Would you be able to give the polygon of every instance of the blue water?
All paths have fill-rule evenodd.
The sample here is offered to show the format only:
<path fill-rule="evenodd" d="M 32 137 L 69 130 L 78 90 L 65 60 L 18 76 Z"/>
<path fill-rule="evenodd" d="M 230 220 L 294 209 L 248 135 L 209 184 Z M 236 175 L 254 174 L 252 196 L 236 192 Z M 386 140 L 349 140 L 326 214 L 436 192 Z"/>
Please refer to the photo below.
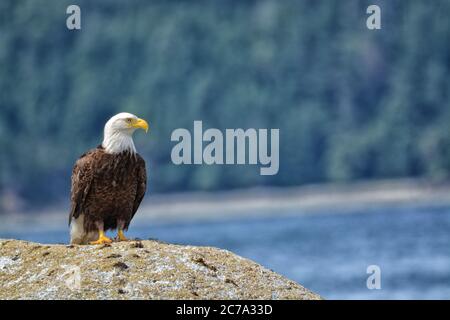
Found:
<path fill-rule="evenodd" d="M 259 218 L 236 219 L 210 222 L 195 222 L 164 225 L 151 224 L 139 226 L 131 225 L 129 236 L 145 239 L 155 238 L 172 243 L 220 247 L 234 252 L 257 262 L 300 283 L 328 299 L 450 299 L 450 207 L 439 207 L 437 208 L 381 208 L 340 214 L 288 215 Z M 67 241 L 67 229 L 56 232 L 38 232 L 23 234 L 11 232 L 0 234 L 0 238 L 16 238 L 41 242 L 59 243 Z M 378 265 L 381 269 L 381 290 L 369 290 L 366 284 L 367 276 L 366 270 L 369 265 Z"/>

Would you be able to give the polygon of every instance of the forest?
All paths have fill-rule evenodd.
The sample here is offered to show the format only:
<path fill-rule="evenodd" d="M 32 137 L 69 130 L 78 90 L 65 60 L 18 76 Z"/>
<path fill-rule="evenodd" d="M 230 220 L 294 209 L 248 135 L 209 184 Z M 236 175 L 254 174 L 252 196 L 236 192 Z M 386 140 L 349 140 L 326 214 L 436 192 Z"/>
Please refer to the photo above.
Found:
<path fill-rule="evenodd" d="M 0 6 L 0 212 L 68 201 L 72 165 L 81 154 L 101 143 L 104 123 L 115 113 L 126 110 L 146 119 L 150 125 L 150 134 L 137 133 L 134 138 L 138 151 L 146 159 L 149 176 L 149 192 L 156 193 L 202 190 L 220 190 L 261 186 L 290 186 L 317 183 L 409 177 L 418 177 L 436 181 L 446 181 L 450 175 L 450 0 L 399 0 L 379 1 L 340 0 L 182 1 L 131 1 L 1 0 Z M 178 128 L 190 128 L 197 119 L 209 128 L 275 128 L 279 129 L 279 172 L 274 176 L 260 176 L 259 170 L 245 165 L 175 165 L 170 158 L 172 148 L 171 133 Z M 379 31 L 366 28 L 366 7 L 376 3 L 381 7 L 382 27 Z M 75 2 L 81 9 L 81 30 L 68 30 L 66 8 Z"/>

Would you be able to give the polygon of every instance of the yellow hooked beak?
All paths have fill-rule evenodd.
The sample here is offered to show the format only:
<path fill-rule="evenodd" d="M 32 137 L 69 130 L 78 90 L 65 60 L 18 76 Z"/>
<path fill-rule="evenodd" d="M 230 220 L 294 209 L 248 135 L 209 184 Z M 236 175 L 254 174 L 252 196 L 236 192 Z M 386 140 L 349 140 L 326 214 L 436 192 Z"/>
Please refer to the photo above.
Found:
<path fill-rule="evenodd" d="M 148 132 L 149 128 L 148 123 L 143 119 L 138 118 L 138 119 L 133 120 L 131 124 L 131 127 L 138 129 L 142 129 L 146 131 L 144 132 Z"/>

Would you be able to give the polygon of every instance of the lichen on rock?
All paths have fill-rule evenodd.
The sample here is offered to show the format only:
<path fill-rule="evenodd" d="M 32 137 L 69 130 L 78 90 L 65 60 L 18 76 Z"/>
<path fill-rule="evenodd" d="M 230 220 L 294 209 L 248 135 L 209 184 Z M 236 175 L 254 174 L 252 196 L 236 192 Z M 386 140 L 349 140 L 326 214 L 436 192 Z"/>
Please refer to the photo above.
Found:
<path fill-rule="evenodd" d="M 199 247 L 168 244 L 155 241 L 140 241 L 118 242 L 110 245 L 96 246 L 61 245 L 46 245 L 16 240 L 0 240 L 0 299 L 303 299 L 319 299 L 321 297 L 296 283 L 261 266 L 256 263 L 225 250 L 209 247 Z"/>

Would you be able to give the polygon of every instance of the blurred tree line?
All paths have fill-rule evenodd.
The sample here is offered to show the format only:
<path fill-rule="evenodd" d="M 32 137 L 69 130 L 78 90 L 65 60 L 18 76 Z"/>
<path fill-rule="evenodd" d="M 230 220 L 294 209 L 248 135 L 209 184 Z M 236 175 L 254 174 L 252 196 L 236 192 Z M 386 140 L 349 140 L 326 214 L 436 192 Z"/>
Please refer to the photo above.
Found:
<path fill-rule="evenodd" d="M 150 135 L 137 134 L 135 140 L 139 151 L 147 159 L 151 192 L 190 190 L 212 190 L 261 185 L 296 185 L 317 182 L 416 176 L 439 180 L 448 179 L 450 171 L 450 0 L 371 1 L 347 0 L 173 1 L 2 0 L 0 4 L 0 191 L 4 200 L 12 195 L 24 200 L 27 204 L 45 204 L 68 197 L 72 165 L 78 156 L 101 142 L 104 122 L 118 111 L 130 111 L 150 121 Z M 204 127 L 229 128 L 280 128 L 280 170 L 277 176 L 261 176 L 255 166 L 176 166 L 171 163 L 171 131 L 180 127 L 192 129 L 193 120 L 203 120 Z M 380 4 L 382 12 L 382 30 L 373 31 L 366 29 L 366 7 L 371 4 Z M 69 31 L 66 27 L 66 7 L 77 3 L 81 8 L 81 31 Z"/>

